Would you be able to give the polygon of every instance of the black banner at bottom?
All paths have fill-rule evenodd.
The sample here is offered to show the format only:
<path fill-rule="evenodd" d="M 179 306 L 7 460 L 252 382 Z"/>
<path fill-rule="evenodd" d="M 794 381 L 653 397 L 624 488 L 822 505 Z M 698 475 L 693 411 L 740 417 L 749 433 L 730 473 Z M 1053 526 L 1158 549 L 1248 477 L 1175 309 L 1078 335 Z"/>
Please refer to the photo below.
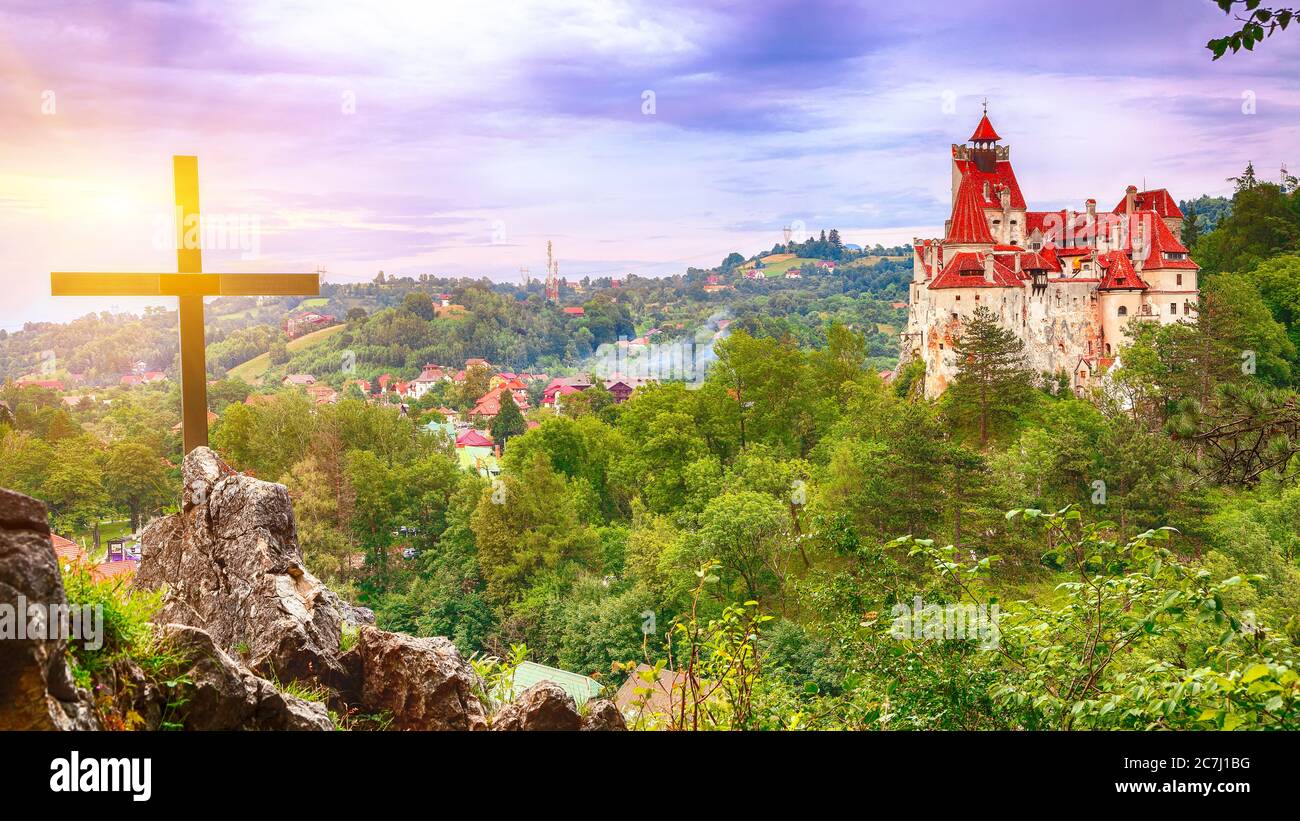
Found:
<path fill-rule="evenodd" d="M 810 791 L 820 800 L 840 793 L 860 803 L 872 796 L 923 795 L 928 807 L 950 803 L 956 807 L 987 799 L 989 790 L 1023 804 L 1038 799 L 1125 803 L 1192 799 L 1226 807 L 1254 799 L 1285 800 L 1294 793 L 1293 748 L 1300 739 L 1293 733 L 1224 734 L 1112 733 L 811 733 L 761 734 L 583 733 L 579 734 L 427 733 L 1 733 L 0 754 L 6 803 L 36 799 L 51 809 L 117 805 L 133 812 L 192 807 L 205 796 L 286 791 L 299 800 L 334 810 L 382 811 L 388 801 L 449 790 L 462 795 L 494 796 L 493 801 L 531 800 L 557 790 L 580 790 L 585 803 L 593 797 L 643 800 L 651 792 L 703 786 L 704 803 L 737 801 L 736 789 L 752 799 L 770 789 L 791 797 Z"/>

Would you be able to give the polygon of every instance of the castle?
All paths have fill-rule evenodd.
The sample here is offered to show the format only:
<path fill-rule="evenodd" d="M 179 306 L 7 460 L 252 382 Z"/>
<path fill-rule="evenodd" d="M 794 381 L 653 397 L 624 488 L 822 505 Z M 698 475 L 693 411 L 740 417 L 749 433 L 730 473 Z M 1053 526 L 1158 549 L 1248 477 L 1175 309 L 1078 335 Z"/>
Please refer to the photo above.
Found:
<path fill-rule="evenodd" d="M 1098 213 L 1095 199 L 1087 199 L 1084 211 L 1029 211 L 1012 168 L 1009 145 L 1003 144 L 985 112 L 967 144 L 952 146 L 952 204 L 943 239 L 915 239 L 907 327 L 902 337 L 902 362 L 920 357 L 926 366 L 925 393 L 930 397 L 941 395 L 957 372 L 951 344 L 959 336 L 963 318 L 982 305 L 1024 341 L 1029 366 L 1036 372 L 1068 375 L 1073 389 L 1081 394 L 1111 367 L 1124 340 L 1124 326 L 1130 321 L 1175 322 L 1193 317 L 1198 300 L 1197 267 L 1179 239 L 1184 216 L 1166 188 L 1140 192 L 1131 184 L 1111 213 Z"/>

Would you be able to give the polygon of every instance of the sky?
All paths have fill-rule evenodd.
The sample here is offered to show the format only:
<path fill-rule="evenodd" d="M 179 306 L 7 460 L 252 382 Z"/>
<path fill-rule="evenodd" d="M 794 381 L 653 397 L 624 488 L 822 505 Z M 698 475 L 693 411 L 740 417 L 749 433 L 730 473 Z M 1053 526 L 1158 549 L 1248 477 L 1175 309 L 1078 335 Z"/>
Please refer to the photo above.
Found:
<path fill-rule="evenodd" d="M 660 275 L 716 265 L 732 250 L 748 256 L 781 241 L 784 226 L 839 230 L 847 243 L 895 245 L 941 232 L 949 201 L 949 145 L 967 140 L 987 99 L 990 118 L 1005 141 L 1031 209 L 1080 208 L 1089 196 L 1108 209 L 1131 184 L 1169 188 L 1177 199 L 1224 192 L 1248 159 L 1270 180 L 1284 161 L 1300 169 L 1300 32 L 1281 33 L 1252 52 L 1212 62 L 1203 44 L 1233 27 L 1211 0 L 1095 0 L 1087 4 L 932 0 L 925 2 L 594 0 L 435 2 L 80 2 L 0 0 L 0 328 L 144 305 L 138 300 L 50 297 L 50 270 L 173 271 L 171 155 L 198 154 L 203 213 L 215 229 L 205 243 L 205 271 L 326 271 L 327 282 L 371 280 L 376 274 L 473 276 L 518 282 L 521 266 L 543 275 L 547 240 L 553 240 L 562 276 Z"/>

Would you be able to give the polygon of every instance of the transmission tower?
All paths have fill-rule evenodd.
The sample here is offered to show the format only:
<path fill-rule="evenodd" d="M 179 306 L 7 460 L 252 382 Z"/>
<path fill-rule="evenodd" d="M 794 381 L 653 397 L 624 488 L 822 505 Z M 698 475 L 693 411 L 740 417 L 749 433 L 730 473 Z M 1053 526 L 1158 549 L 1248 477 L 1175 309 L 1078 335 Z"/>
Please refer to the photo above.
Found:
<path fill-rule="evenodd" d="M 521 267 L 519 270 L 522 286 L 527 289 L 531 282 L 530 269 L 527 267 Z"/>
<path fill-rule="evenodd" d="M 553 252 L 552 242 L 548 240 L 547 249 L 546 299 L 551 302 L 558 303 L 559 297 L 558 261 L 554 259 Z"/>

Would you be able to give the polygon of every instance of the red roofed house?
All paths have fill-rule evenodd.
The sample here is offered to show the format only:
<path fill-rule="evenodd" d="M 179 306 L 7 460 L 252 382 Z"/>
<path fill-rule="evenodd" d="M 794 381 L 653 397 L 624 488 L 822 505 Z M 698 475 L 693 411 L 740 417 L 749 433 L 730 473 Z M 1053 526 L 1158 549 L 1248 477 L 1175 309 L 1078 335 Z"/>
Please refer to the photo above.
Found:
<path fill-rule="evenodd" d="M 306 387 L 306 392 L 315 405 L 332 404 L 337 403 L 339 396 L 337 391 L 328 385 L 324 384 L 314 384 Z"/>
<path fill-rule="evenodd" d="M 419 399 L 441 381 L 451 380 L 451 373 L 448 369 L 432 364 L 424 364 L 420 375 L 409 383 L 409 390 L 412 398 Z"/>
<path fill-rule="evenodd" d="M 484 435 L 478 431 L 473 429 L 466 429 L 457 436 L 455 443 L 457 447 L 485 447 L 489 448 L 493 447 L 492 441 Z"/>
<path fill-rule="evenodd" d="M 580 306 L 571 306 L 562 308 L 564 314 L 572 316 L 585 316 L 585 309 Z"/>
<path fill-rule="evenodd" d="M 139 561 L 131 559 L 118 560 L 100 563 L 91 568 L 91 576 L 95 581 L 120 580 L 124 583 L 129 581 L 139 567 Z"/>
<path fill-rule="evenodd" d="M 309 312 L 295 314 L 286 315 L 282 322 L 282 326 L 287 336 L 292 339 L 304 334 L 330 326 L 337 323 L 336 317 L 332 315 Z"/>
<path fill-rule="evenodd" d="M 88 555 L 76 542 L 56 534 L 51 533 L 51 541 L 53 549 L 61 569 L 67 570 L 71 563 L 87 563 Z"/>
<path fill-rule="evenodd" d="M 902 364 L 919 356 L 926 364 L 925 392 L 931 398 L 944 392 L 956 370 L 951 345 L 969 314 L 984 306 L 1024 341 L 1031 371 L 1069 374 L 1077 390 L 1095 383 L 1125 343 L 1124 328 L 1130 321 L 1177 322 L 1193 318 L 1198 300 L 1197 267 L 1178 238 L 1184 215 L 1166 189 L 1142 191 L 1131 185 L 1112 213 L 1098 212 L 1095 199 L 1086 199 L 1082 211 L 1029 211 L 1010 161 L 1010 152 L 985 113 L 967 143 L 951 147 L 952 200 L 942 239 L 915 239 Z"/>
<path fill-rule="evenodd" d="M 16 387 L 22 388 L 27 387 L 33 387 L 42 388 L 59 391 L 65 390 L 64 384 L 59 380 L 43 380 L 21 379 L 15 382 Z"/>
<path fill-rule="evenodd" d="M 271 399 L 271 395 L 257 395 L 253 394 L 245 399 L 245 404 L 252 405 L 265 404 Z M 209 409 L 207 412 L 207 423 L 210 429 L 219 419 L 218 415 Z M 178 421 L 171 429 L 172 432 L 177 433 L 182 431 L 183 427 L 183 423 Z M 255 397 L 260 397 L 259 401 L 253 401 Z"/>
<path fill-rule="evenodd" d="M 543 391 L 543 406 L 555 407 L 557 403 L 557 397 L 579 393 L 591 387 L 592 383 L 587 377 L 577 376 L 573 377 L 557 377 L 551 380 Z"/>

